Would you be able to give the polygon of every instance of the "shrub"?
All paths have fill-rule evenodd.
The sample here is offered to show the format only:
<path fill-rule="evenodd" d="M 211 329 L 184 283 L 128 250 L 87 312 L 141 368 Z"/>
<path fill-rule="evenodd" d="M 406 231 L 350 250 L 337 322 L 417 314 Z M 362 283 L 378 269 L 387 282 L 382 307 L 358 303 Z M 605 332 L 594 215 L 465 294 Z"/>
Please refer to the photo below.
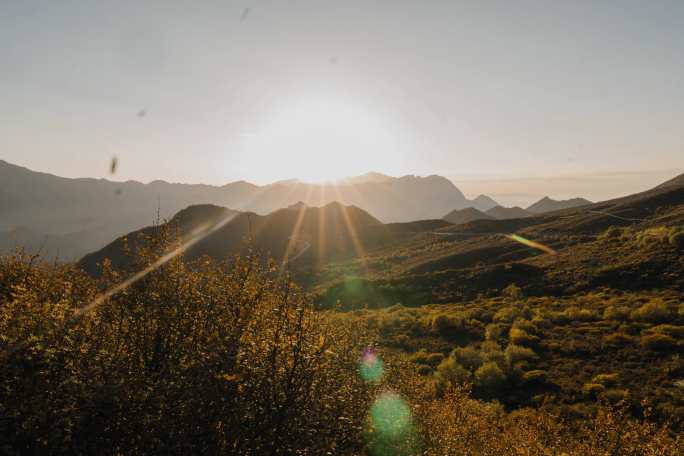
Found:
<path fill-rule="evenodd" d="M 516 285 L 515 283 L 511 283 L 502 291 L 502 295 L 510 299 L 515 300 L 521 300 L 524 296 L 521 288 Z"/>
<path fill-rule="evenodd" d="M 445 358 L 445 356 L 441 353 L 432 353 L 427 357 L 426 362 L 429 366 L 435 367 L 439 365 Z"/>
<path fill-rule="evenodd" d="M 594 398 L 605 391 L 605 386 L 601 384 L 595 383 L 588 383 L 584 384 L 582 389 L 585 395 Z"/>
<path fill-rule="evenodd" d="M 634 338 L 622 332 L 615 332 L 617 333 L 610 334 L 603 337 L 603 343 L 606 345 L 616 347 L 623 347 L 631 344 L 634 342 Z"/>
<path fill-rule="evenodd" d="M 486 340 L 496 341 L 500 341 L 504 334 L 505 328 L 501 324 L 491 323 L 486 326 L 485 331 L 485 336 Z"/>
<path fill-rule="evenodd" d="M 671 319 L 672 313 L 664 302 L 657 300 L 653 300 L 643 305 L 637 309 L 630 313 L 630 317 L 632 320 L 652 323 L 662 323 Z"/>
<path fill-rule="evenodd" d="M 534 384 L 542 384 L 547 382 L 548 375 L 546 371 L 542 370 L 532 370 L 524 373 L 522 379 L 525 383 Z"/>
<path fill-rule="evenodd" d="M 513 307 L 505 307 L 498 310 L 495 314 L 493 318 L 495 322 L 507 323 L 511 323 L 521 316 L 521 312 L 517 308 Z"/>
<path fill-rule="evenodd" d="M 512 327 L 516 329 L 519 329 L 531 334 L 537 334 L 538 330 L 537 326 L 529 320 L 522 318 L 520 318 L 515 320 Z"/>
<path fill-rule="evenodd" d="M 672 337 L 678 339 L 684 338 L 684 326 L 680 326 L 668 324 L 662 324 L 648 329 L 646 332 L 650 334 L 664 334 Z"/>
<path fill-rule="evenodd" d="M 593 311 L 589 309 L 581 309 L 577 307 L 570 307 L 564 312 L 568 319 L 572 321 L 588 322 L 595 321 L 599 319 L 597 314 Z"/>
<path fill-rule="evenodd" d="M 614 373 L 612 374 L 599 374 L 593 377 L 592 383 L 602 384 L 606 387 L 612 387 L 617 385 L 619 378 L 619 373 Z"/>
<path fill-rule="evenodd" d="M 443 388 L 450 386 L 457 386 L 462 385 L 470 381 L 471 377 L 471 373 L 463 367 L 457 363 L 453 357 L 448 357 L 438 366 L 435 375 L 439 385 Z"/>
<path fill-rule="evenodd" d="M 628 318 L 630 313 L 628 308 L 622 307 L 617 307 L 611 305 L 604 310 L 603 317 L 604 320 L 621 321 L 626 321 Z"/>
<path fill-rule="evenodd" d="M 514 344 L 523 346 L 532 347 L 537 346 L 540 340 L 539 337 L 528 334 L 526 331 L 513 327 L 509 333 L 509 338 L 510 342 Z"/>
<path fill-rule="evenodd" d="M 462 328 L 462 321 L 446 314 L 437 314 L 432 320 L 432 330 L 437 333 L 441 335 L 450 335 L 457 329 Z"/>
<path fill-rule="evenodd" d="M 471 346 L 469 346 L 462 348 L 457 348 L 452 351 L 452 355 L 459 364 L 467 369 L 472 371 L 476 369 L 481 366 L 483 362 L 483 358 L 481 353 L 475 348 Z"/>
<path fill-rule="evenodd" d="M 599 239 L 607 239 L 607 240 L 620 238 L 623 232 L 623 230 L 619 227 L 615 226 L 611 226 L 605 230 L 600 236 L 599 234 Z"/>
<path fill-rule="evenodd" d="M 667 335 L 663 334 L 652 334 L 650 335 L 642 336 L 641 341 L 641 345 L 645 348 L 650 350 L 659 351 L 663 351 L 672 349 L 676 347 L 677 343 L 675 339 Z"/>
<path fill-rule="evenodd" d="M 506 375 L 499 367 L 496 363 L 490 362 L 484 364 L 474 372 L 474 387 L 488 395 L 496 395 L 499 391 L 506 383 Z"/>
<path fill-rule="evenodd" d="M 409 360 L 417 364 L 428 364 L 428 360 L 429 354 L 425 349 L 421 349 L 413 354 L 409 357 Z"/>
<path fill-rule="evenodd" d="M 537 360 L 539 358 L 536 354 L 532 349 L 512 344 L 509 344 L 504 352 L 506 360 L 509 366 L 513 366 L 521 362 L 528 362 Z"/>
<path fill-rule="evenodd" d="M 98 293 L 118 284 L 121 275 L 105 264 L 103 276 L 97 282 L 69 266 L 31 266 L 26 276 L 11 278 L 6 272 L 23 269 L 21 262 L 0 262 L 0 291 L 12 290 L 12 296 L 0 298 L 0 407 L 2 414 L 0 430 L 3 452 L 14 454 L 87 454 L 96 453 L 133 454 L 302 453 L 319 454 L 358 437 L 358 431 L 340 425 L 339 416 L 362 424 L 366 412 L 355 409 L 371 400 L 356 373 L 359 352 L 369 342 L 360 340 L 348 317 L 336 318 L 315 311 L 301 290 L 288 279 L 266 268 L 259 258 L 237 258 L 222 264 L 205 259 L 189 264 L 178 256 L 76 319 L 70 319 L 77 309 L 93 302 Z M 136 259 L 142 266 L 152 264 L 168 244 L 149 243 Z"/>

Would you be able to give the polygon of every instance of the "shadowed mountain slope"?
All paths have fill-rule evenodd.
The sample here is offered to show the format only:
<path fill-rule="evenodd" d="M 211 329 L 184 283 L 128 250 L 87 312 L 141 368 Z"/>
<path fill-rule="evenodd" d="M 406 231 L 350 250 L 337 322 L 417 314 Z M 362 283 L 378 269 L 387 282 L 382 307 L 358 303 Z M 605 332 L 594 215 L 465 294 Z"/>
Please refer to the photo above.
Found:
<path fill-rule="evenodd" d="M 496 219 L 502 220 L 528 217 L 532 214 L 521 208 L 516 206 L 510 208 L 499 206 L 490 209 L 485 212 L 488 215 Z"/>
<path fill-rule="evenodd" d="M 443 217 L 443 220 L 447 221 L 453 224 L 461 224 L 470 222 L 476 220 L 492 220 L 496 218 L 475 208 L 466 208 L 464 209 L 451 211 Z"/>
<path fill-rule="evenodd" d="M 538 214 L 577 207 L 586 206 L 592 204 L 592 202 L 583 198 L 576 198 L 565 200 L 553 200 L 547 196 L 541 199 L 527 208 L 526 211 L 533 213 Z"/>
<path fill-rule="evenodd" d="M 196 229 L 203 230 L 218 223 L 220 227 L 189 248 L 185 255 L 189 260 L 204 255 L 221 259 L 249 248 L 254 248 L 271 256 L 278 261 L 288 260 L 304 267 L 316 267 L 323 264 L 363 256 L 366 248 L 375 248 L 397 242 L 422 232 L 445 228 L 449 223 L 439 220 L 434 220 L 406 223 L 383 224 L 366 212 L 356 207 L 332 203 L 322 207 L 309 207 L 301 203 L 263 216 L 253 213 L 237 212 L 211 205 L 192 206 L 180 212 L 166 224 L 170 228 L 178 231 L 186 241 Z M 126 244 L 132 250 L 137 249 L 140 237 L 153 234 L 161 228 L 152 226 L 142 229 L 120 238 L 98 251 L 85 256 L 78 264 L 90 274 L 97 274 L 104 259 L 109 258 L 115 268 L 129 268 L 128 257 L 124 253 Z"/>

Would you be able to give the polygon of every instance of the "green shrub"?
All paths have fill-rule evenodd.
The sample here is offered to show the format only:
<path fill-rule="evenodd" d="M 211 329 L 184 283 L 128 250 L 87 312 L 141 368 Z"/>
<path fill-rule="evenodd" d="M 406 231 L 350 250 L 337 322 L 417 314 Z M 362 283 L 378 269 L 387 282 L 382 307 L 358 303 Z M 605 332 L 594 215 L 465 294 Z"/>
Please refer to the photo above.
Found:
<path fill-rule="evenodd" d="M 663 334 L 652 334 L 650 335 L 642 336 L 641 341 L 641 345 L 645 348 L 650 350 L 659 351 L 663 351 L 672 349 L 676 347 L 677 343 L 675 339 L 667 335 Z"/>
<path fill-rule="evenodd" d="M 589 322 L 595 321 L 599 319 L 598 315 L 593 311 L 589 309 L 581 309 L 577 307 L 570 307 L 564 312 L 568 319 L 572 321 Z"/>
<path fill-rule="evenodd" d="M 505 332 L 505 328 L 502 324 L 491 323 L 486 326 L 485 331 L 485 336 L 486 340 L 497 341 L 501 340 Z"/>
<path fill-rule="evenodd" d="M 673 325 L 669 324 L 663 324 L 650 328 L 645 333 L 654 334 L 664 334 L 672 337 L 678 339 L 684 338 L 684 326 Z"/>
<path fill-rule="evenodd" d="M 507 298 L 514 300 L 521 300 L 524 296 L 521 288 L 516 285 L 515 283 L 511 283 L 502 291 L 502 295 Z"/>
<path fill-rule="evenodd" d="M 456 361 L 453 357 L 448 357 L 438 366 L 435 375 L 440 386 L 445 387 L 450 386 L 448 385 L 455 386 L 462 385 L 470 381 L 471 377 L 471 373 L 459 364 Z"/>
<path fill-rule="evenodd" d="M 432 318 L 432 330 L 437 333 L 441 335 L 450 335 L 456 330 L 462 328 L 462 320 L 458 319 L 446 314 L 439 314 Z"/>
<path fill-rule="evenodd" d="M 481 353 L 477 349 L 472 346 L 468 346 L 461 348 L 457 348 L 453 350 L 451 356 L 462 366 L 471 371 L 473 371 L 482 365 L 483 361 L 483 357 Z"/>
<path fill-rule="evenodd" d="M 672 313 L 666 304 L 659 300 L 653 300 L 643 305 L 637 309 L 631 312 L 630 317 L 632 320 L 637 321 L 653 323 L 663 323 L 669 321 L 672 317 Z"/>
<path fill-rule="evenodd" d="M 532 370 L 524 373 L 522 379 L 525 383 L 534 384 L 542 384 L 547 382 L 548 375 L 546 371 L 542 370 Z"/>
<path fill-rule="evenodd" d="M 616 347 L 623 347 L 631 344 L 634 342 L 634 338 L 622 332 L 615 332 L 617 333 L 610 334 L 603 337 L 603 343 L 606 345 Z"/>
<path fill-rule="evenodd" d="M 519 318 L 515 320 L 511 328 L 519 329 L 524 331 L 530 334 L 537 334 L 539 330 L 537 326 L 529 320 L 523 318 Z"/>
<path fill-rule="evenodd" d="M 445 356 L 441 353 L 432 353 L 427 357 L 426 362 L 429 366 L 435 367 L 439 365 L 445 358 Z"/>
<path fill-rule="evenodd" d="M 511 343 L 518 345 L 530 347 L 534 347 L 538 345 L 540 340 L 539 337 L 528 334 L 525 330 L 513 327 L 509 333 L 509 339 Z"/>
<path fill-rule="evenodd" d="M 626 321 L 628 318 L 630 313 L 628 308 L 624 307 L 619 307 L 611 305 L 604 310 L 603 317 L 604 320 L 621 321 Z"/>
<path fill-rule="evenodd" d="M 623 234 L 623 230 L 619 227 L 615 226 L 609 226 L 611 227 L 607 228 L 604 232 L 599 235 L 599 239 L 604 239 L 608 240 L 620 238 Z"/>
<path fill-rule="evenodd" d="M 484 364 L 474 372 L 474 386 L 483 392 L 489 395 L 496 395 L 506 383 L 507 378 L 505 374 L 496 363 L 490 362 Z"/>
<path fill-rule="evenodd" d="M 614 373 L 612 374 L 598 374 L 592 378 L 592 383 L 600 384 L 606 387 L 611 387 L 616 386 L 619 380 L 619 373 Z"/>
<path fill-rule="evenodd" d="M 428 364 L 428 360 L 429 354 L 425 349 L 422 349 L 412 354 L 409 358 L 410 361 L 417 364 Z"/>
<path fill-rule="evenodd" d="M 504 353 L 507 362 L 509 366 L 513 366 L 521 362 L 529 362 L 537 360 L 538 356 L 536 354 L 532 349 L 512 344 L 509 344 L 506 349 Z"/>
<path fill-rule="evenodd" d="M 584 384 L 582 389 L 584 393 L 588 396 L 593 398 L 597 396 L 605 391 L 605 386 L 601 384 L 595 383 L 587 383 L 585 384 Z"/>
<path fill-rule="evenodd" d="M 507 323 L 511 323 L 521 316 L 520 310 L 514 307 L 505 307 L 498 310 L 495 314 L 493 318 L 494 322 Z"/>

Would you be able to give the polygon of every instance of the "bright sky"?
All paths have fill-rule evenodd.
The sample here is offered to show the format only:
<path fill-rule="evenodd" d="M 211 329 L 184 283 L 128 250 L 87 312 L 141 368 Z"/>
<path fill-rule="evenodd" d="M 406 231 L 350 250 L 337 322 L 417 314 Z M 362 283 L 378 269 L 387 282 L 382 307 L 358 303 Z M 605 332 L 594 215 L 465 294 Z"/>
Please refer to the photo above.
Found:
<path fill-rule="evenodd" d="M 464 178 L 464 183 L 489 179 L 520 182 L 520 193 L 529 193 L 529 179 L 635 172 L 673 174 L 684 171 L 684 1 L 390 1 L 322 0 L 300 1 L 37 1 L 0 1 L 0 158 L 34 169 L 71 177 L 106 176 L 112 155 L 119 156 L 119 179 L 154 180 L 219 184 L 240 179 L 261 183 L 294 177 L 316 180 L 375 171 L 393 175 L 434 173 Z M 639 190 L 624 183 L 615 193 Z M 593 188 L 585 182 L 576 191 Z"/>

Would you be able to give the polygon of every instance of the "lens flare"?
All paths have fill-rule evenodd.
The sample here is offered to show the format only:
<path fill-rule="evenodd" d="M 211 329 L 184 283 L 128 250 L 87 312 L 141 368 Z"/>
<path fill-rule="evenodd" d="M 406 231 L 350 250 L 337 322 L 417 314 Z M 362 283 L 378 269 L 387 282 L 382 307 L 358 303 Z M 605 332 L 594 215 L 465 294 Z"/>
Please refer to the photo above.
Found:
<path fill-rule="evenodd" d="M 413 455 L 421 453 L 418 435 L 414 428 L 410 407 L 397 393 L 387 392 L 380 395 L 371 407 L 369 414 L 369 428 L 366 433 L 367 447 L 371 455 L 378 456 L 403 455 Z"/>
<path fill-rule="evenodd" d="M 529 247 L 537 249 L 542 251 L 551 255 L 555 255 L 557 252 L 553 249 L 545 245 L 538 242 L 527 239 L 519 235 L 515 234 L 506 235 L 506 237 Z"/>
<path fill-rule="evenodd" d="M 361 378 L 367 382 L 376 383 L 380 381 L 384 373 L 384 367 L 382 361 L 373 347 L 367 347 L 364 351 L 360 362 L 359 371 Z"/>

